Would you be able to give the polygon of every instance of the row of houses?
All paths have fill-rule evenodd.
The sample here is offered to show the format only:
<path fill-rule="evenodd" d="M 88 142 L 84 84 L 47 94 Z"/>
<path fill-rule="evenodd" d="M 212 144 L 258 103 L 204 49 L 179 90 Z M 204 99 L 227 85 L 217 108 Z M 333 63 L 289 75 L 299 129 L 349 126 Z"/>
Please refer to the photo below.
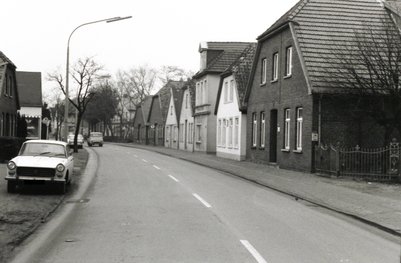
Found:
<path fill-rule="evenodd" d="M 257 38 L 257 43 L 231 42 L 203 42 L 199 44 L 200 68 L 190 81 L 170 81 L 155 96 L 150 96 L 138 107 L 134 122 L 134 141 L 145 144 L 162 145 L 176 149 L 209 153 L 216 152 L 217 156 L 239 160 L 247 159 L 259 162 L 274 164 L 284 168 L 309 171 L 313 171 L 314 146 L 318 144 L 340 143 L 344 145 L 373 145 L 382 143 L 381 129 L 373 124 L 369 117 L 356 119 L 351 117 L 352 105 L 347 100 L 352 94 L 345 92 L 343 86 L 335 84 L 347 81 L 339 75 L 334 82 L 329 70 L 341 66 L 333 61 L 333 55 L 341 45 L 346 44 L 352 48 L 357 43 L 349 43 L 356 31 L 361 30 L 368 24 L 379 28 L 386 21 L 399 22 L 398 1 L 358 0 L 301 0 Z"/>
<path fill-rule="evenodd" d="M 17 71 L 15 65 L 4 53 L 0 52 L 0 136 L 13 137 L 17 137 L 17 115 L 24 116 L 27 123 L 27 139 L 34 139 L 41 138 L 42 134 L 42 126 L 47 129 L 46 125 L 42 125 L 42 91 L 41 72 L 35 72 Z"/>

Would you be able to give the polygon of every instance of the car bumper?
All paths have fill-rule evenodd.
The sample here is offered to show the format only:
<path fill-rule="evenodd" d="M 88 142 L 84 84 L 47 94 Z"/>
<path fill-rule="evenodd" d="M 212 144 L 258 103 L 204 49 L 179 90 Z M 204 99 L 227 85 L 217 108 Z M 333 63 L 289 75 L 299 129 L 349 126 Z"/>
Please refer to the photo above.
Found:
<path fill-rule="evenodd" d="M 56 177 L 43 177 L 37 178 L 39 177 L 25 176 L 17 176 L 19 177 L 11 176 L 7 176 L 6 175 L 5 180 L 12 181 L 20 182 L 27 181 L 40 181 L 59 182 L 66 182 L 65 178 L 61 177 L 62 178 Z"/>

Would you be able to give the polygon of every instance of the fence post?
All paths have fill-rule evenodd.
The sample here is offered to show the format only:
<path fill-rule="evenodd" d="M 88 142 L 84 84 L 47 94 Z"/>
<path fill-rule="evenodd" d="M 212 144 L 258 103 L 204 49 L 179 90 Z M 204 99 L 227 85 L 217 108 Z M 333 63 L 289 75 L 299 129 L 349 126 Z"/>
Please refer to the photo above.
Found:
<path fill-rule="evenodd" d="M 389 154 L 390 154 L 389 158 L 390 162 L 390 168 L 389 173 L 392 175 L 399 175 L 399 167 L 400 155 L 400 151 L 399 144 L 395 138 L 394 137 L 390 143 L 390 149 Z"/>

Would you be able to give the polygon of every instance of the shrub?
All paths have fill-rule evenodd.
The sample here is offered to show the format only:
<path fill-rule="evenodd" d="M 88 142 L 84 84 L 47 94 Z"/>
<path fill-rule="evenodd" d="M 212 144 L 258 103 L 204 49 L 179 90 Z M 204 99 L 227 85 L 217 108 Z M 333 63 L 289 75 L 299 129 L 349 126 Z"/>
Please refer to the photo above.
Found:
<path fill-rule="evenodd" d="M 11 159 L 17 155 L 22 144 L 25 140 L 25 138 L 11 137 L 0 137 L 0 162 L 5 162 Z"/>

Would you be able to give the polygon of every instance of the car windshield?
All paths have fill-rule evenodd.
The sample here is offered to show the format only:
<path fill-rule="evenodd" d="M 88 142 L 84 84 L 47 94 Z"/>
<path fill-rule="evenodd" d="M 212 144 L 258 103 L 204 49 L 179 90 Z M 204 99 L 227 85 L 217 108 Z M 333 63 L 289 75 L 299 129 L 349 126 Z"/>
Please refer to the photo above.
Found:
<path fill-rule="evenodd" d="M 91 133 L 90 136 L 93 137 L 102 137 L 102 134 L 100 133 Z"/>
<path fill-rule="evenodd" d="M 66 155 L 65 151 L 65 147 L 62 145 L 46 143 L 25 143 L 22 148 L 20 152 L 20 155 L 25 156 L 48 156 L 65 157 Z"/>

